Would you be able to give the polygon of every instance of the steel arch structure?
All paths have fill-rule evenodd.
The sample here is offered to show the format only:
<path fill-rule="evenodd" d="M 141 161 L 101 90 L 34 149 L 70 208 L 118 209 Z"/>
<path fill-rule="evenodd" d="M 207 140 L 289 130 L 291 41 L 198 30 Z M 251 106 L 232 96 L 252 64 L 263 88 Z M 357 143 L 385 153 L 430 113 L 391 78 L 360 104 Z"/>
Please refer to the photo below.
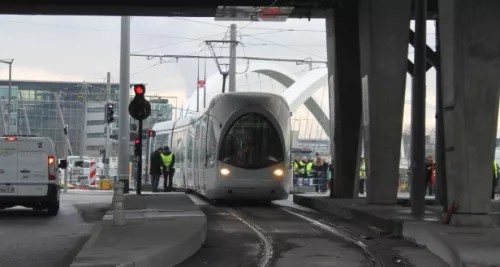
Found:
<path fill-rule="evenodd" d="M 303 76 L 299 78 L 287 70 L 274 64 L 264 63 L 252 63 L 248 68 L 247 72 L 261 74 L 273 79 L 287 88 L 287 90 L 281 94 L 288 102 L 291 111 L 295 112 L 303 103 L 313 115 L 329 138 L 331 136 L 328 117 L 321 107 L 313 97 L 314 93 L 321 88 L 327 83 L 327 68 L 311 70 Z M 203 110 L 203 90 L 206 90 L 206 106 L 214 96 L 221 92 L 222 84 L 222 77 L 219 73 L 215 73 L 208 78 L 206 82 L 205 88 L 200 88 L 200 110 Z M 197 95 L 195 91 L 187 101 L 187 112 L 183 112 L 183 115 L 186 115 L 188 111 L 196 111 L 196 99 Z M 246 70 L 248 65 L 238 65 L 237 70 L 242 71 Z M 237 74 L 237 79 L 241 77 L 244 74 Z"/>

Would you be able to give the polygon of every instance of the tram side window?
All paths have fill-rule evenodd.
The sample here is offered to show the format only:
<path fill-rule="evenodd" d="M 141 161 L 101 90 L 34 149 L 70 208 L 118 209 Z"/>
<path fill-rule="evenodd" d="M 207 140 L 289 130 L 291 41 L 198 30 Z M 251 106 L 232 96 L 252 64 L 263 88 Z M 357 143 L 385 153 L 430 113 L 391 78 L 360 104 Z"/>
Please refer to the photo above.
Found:
<path fill-rule="evenodd" d="M 210 119 L 208 125 L 208 130 L 207 128 L 208 134 L 207 140 L 208 142 L 208 147 L 207 151 L 209 159 L 209 161 L 215 161 L 216 149 L 217 143 L 217 139 L 216 139 L 214 127 L 216 127 L 217 124 L 213 122 L 213 119 Z"/>
<path fill-rule="evenodd" d="M 187 158 L 188 166 L 191 167 L 192 167 L 193 154 L 194 138 L 194 129 L 193 127 L 189 127 L 189 130 L 187 136 L 188 139 L 187 144 L 187 149 L 186 154 L 187 152 Z"/>
<path fill-rule="evenodd" d="M 169 145 L 168 144 L 170 134 L 165 134 L 161 135 L 157 135 L 156 137 L 154 149 L 156 149 L 160 147 L 164 147 Z"/>
<path fill-rule="evenodd" d="M 223 139 L 219 156 L 219 160 L 237 167 L 253 169 L 269 167 L 284 160 L 283 149 L 280 136 L 275 128 L 267 118 L 259 114 L 251 113 L 240 117 L 231 127 Z"/>
<path fill-rule="evenodd" d="M 185 140 L 185 136 L 187 132 L 186 130 L 178 130 L 180 131 L 174 133 L 173 138 L 173 142 L 172 146 L 174 150 L 172 151 L 175 153 L 176 159 L 176 166 L 178 163 L 181 167 L 184 161 L 184 155 L 185 155 L 184 151 L 185 147 L 184 146 Z"/>

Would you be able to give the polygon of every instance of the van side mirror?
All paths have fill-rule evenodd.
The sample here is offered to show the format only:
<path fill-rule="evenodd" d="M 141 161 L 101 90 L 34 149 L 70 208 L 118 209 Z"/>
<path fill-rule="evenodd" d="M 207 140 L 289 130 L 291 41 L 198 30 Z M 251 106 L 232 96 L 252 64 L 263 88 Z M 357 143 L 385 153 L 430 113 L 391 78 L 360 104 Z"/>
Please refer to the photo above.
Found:
<path fill-rule="evenodd" d="M 61 159 L 59 164 L 59 168 L 62 169 L 66 169 L 68 165 L 67 164 L 67 160 L 65 159 Z"/>

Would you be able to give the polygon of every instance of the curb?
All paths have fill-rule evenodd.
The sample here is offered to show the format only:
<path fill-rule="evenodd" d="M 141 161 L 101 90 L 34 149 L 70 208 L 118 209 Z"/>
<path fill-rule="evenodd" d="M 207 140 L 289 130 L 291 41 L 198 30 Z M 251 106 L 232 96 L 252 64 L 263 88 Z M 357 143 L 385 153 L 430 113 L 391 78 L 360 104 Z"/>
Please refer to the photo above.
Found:
<path fill-rule="evenodd" d="M 418 223 L 412 222 L 405 222 L 403 230 L 403 238 L 406 240 L 419 245 L 424 246 L 430 250 L 434 254 L 440 258 L 450 266 L 464 266 L 458 251 L 445 241 L 441 239 L 437 238 L 437 234 L 431 231 L 427 230 L 417 227 Z"/>
<path fill-rule="evenodd" d="M 160 248 L 156 251 L 142 258 L 129 263 L 117 265 L 116 267 L 163 267 L 172 267 L 182 262 L 190 257 L 196 253 L 202 246 L 206 239 L 207 231 L 207 221 L 205 216 L 204 218 L 203 226 L 201 227 L 188 238 L 183 240 L 184 241 L 175 246 L 170 248 Z"/>
<path fill-rule="evenodd" d="M 111 209 L 102 220 L 95 225 L 87 242 L 75 257 L 70 267 L 172 267 L 182 262 L 190 257 L 200 249 L 206 240 L 208 228 L 208 221 L 206 215 L 186 194 L 178 193 L 170 193 L 166 194 L 154 194 L 138 196 L 134 195 L 127 195 L 124 204 L 127 208 L 125 215 L 127 224 L 115 227 Z"/>
<path fill-rule="evenodd" d="M 108 258 L 102 258 L 102 260 L 95 261 L 91 263 L 87 262 L 79 262 L 79 254 L 74 259 L 70 267 L 172 267 L 187 259 L 197 252 L 202 246 L 205 241 L 207 233 L 207 220 L 205 215 L 202 220 L 203 220 L 198 228 L 185 238 L 183 238 L 176 243 L 171 243 L 165 242 L 169 245 L 161 246 L 151 247 L 151 252 L 143 254 L 132 260 L 124 260 L 124 262 L 118 263 L 110 263 Z M 87 247 L 91 247 L 99 238 L 102 232 L 106 230 L 105 221 L 101 221 L 98 225 L 95 226 L 90 237 L 80 252 L 85 251 Z M 135 244 L 131 244 L 130 247 L 136 246 Z M 85 261 L 85 256 L 81 258 Z"/>
<path fill-rule="evenodd" d="M 388 219 L 355 209 L 350 208 L 343 205 L 328 205 L 324 202 L 315 200 L 313 197 L 309 197 L 302 195 L 293 195 L 293 202 L 296 204 L 314 209 L 334 215 L 346 220 L 353 220 L 361 222 L 370 228 L 375 227 L 379 235 L 386 235 L 391 234 L 396 237 L 403 237 L 403 221 Z"/>

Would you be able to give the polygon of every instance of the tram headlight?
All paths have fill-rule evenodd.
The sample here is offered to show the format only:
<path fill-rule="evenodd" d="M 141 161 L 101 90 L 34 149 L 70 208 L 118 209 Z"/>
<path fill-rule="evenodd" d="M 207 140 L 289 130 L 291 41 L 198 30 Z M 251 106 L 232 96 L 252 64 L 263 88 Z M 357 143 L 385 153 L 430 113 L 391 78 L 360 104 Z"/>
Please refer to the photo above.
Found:
<path fill-rule="evenodd" d="M 229 169 L 225 168 L 222 168 L 220 171 L 221 174 L 225 176 L 229 175 L 230 173 Z"/>
<path fill-rule="evenodd" d="M 273 174 L 278 177 L 280 177 L 284 175 L 284 171 L 281 169 L 278 169 L 274 170 Z"/>

